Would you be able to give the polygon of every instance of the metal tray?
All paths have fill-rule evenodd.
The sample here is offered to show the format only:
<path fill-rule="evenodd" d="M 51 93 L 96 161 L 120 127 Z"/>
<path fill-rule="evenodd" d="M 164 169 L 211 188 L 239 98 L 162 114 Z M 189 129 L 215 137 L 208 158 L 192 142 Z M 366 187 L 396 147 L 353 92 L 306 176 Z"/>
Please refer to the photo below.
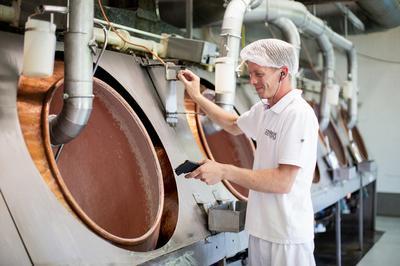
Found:
<path fill-rule="evenodd" d="M 213 232 L 239 232 L 244 229 L 246 212 L 247 202 L 241 201 L 232 201 L 227 203 L 222 204 L 211 207 L 208 211 L 208 229 Z"/>

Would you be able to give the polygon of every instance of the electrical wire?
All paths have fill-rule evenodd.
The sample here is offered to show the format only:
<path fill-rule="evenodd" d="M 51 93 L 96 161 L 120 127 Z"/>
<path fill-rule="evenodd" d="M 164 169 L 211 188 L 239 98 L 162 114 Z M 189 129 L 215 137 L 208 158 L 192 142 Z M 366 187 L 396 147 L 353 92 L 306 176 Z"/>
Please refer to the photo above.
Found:
<path fill-rule="evenodd" d="M 58 162 L 59 156 L 60 156 L 62 151 L 64 147 L 64 144 L 61 144 L 58 149 L 55 155 L 55 161 Z"/>
<path fill-rule="evenodd" d="M 357 54 L 363 57 L 373 60 L 387 63 L 394 64 L 400 64 L 400 61 L 397 61 L 385 59 L 372 56 L 359 52 L 357 52 Z"/>
<path fill-rule="evenodd" d="M 174 112 L 170 114 L 185 114 L 188 115 L 186 114 L 193 115 L 205 116 L 205 114 L 197 112 Z"/>
<path fill-rule="evenodd" d="M 165 61 L 161 59 L 158 55 L 149 49 L 145 46 L 133 43 L 134 42 L 131 42 L 122 36 L 112 25 L 107 16 L 103 7 L 102 2 L 101 0 L 98 0 L 99 7 L 103 17 L 113 32 L 116 33 L 117 36 L 125 42 L 137 47 L 143 48 L 144 49 L 150 53 L 158 60 L 164 65 L 166 65 Z"/>
<path fill-rule="evenodd" d="M 93 75 L 94 75 L 96 71 L 102 56 L 106 48 L 108 41 L 108 33 L 110 28 L 107 30 L 105 26 L 100 23 L 95 22 L 95 24 L 100 25 L 98 26 L 102 27 L 104 35 L 104 41 L 103 46 L 98 57 L 97 58 L 93 71 Z"/>

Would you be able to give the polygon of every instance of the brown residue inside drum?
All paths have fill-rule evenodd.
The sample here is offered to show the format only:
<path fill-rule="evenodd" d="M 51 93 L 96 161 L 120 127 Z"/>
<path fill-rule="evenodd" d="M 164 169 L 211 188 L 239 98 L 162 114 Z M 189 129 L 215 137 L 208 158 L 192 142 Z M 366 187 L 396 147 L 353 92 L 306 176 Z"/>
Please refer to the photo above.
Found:
<path fill-rule="evenodd" d="M 156 218 L 159 199 L 156 168 L 151 164 L 155 159 L 149 148 L 139 127 L 135 126 L 134 121 L 129 113 L 110 93 L 106 93 L 102 87 L 95 83 L 94 90 L 95 97 L 91 116 L 88 124 L 79 137 L 64 146 L 58 161 L 58 166 L 65 183 L 78 204 L 87 215 L 103 229 L 121 238 L 133 238 L 140 237 L 149 230 Z M 64 88 L 60 87 L 51 103 L 50 113 L 58 113 L 62 106 L 61 95 Z"/>

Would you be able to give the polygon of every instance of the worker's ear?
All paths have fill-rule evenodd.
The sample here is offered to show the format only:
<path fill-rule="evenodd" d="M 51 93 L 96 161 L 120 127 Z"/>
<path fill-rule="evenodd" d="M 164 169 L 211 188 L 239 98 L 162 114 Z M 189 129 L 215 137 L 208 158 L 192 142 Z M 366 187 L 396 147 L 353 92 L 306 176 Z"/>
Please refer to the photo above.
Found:
<path fill-rule="evenodd" d="M 280 80 L 282 80 L 286 75 L 283 71 L 280 73 Z"/>
<path fill-rule="evenodd" d="M 281 70 L 279 81 L 282 81 L 287 75 L 288 71 L 287 67 L 283 67 Z"/>

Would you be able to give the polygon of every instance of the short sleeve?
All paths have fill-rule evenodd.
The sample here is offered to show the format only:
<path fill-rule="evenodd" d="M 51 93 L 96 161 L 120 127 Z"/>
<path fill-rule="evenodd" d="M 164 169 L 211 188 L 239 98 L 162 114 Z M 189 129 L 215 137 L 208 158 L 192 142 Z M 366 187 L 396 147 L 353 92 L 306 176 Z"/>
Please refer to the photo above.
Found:
<path fill-rule="evenodd" d="M 256 104 L 252 106 L 250 110 L 244 113 L 238 118 L 236 122 L 238 126 L 246 136 L 255 140 L 256 140 L 257 133 L 257 129 L 258 121 L 260 117 L 260 115 L 262 115 L 263 104 L 261 101 Z"/>
<path fill-rule="evenodd" d="M 293 112 L 289 113 L 287 119 L 283 125 L 282 132 L 279 140 L 278 163 L 281 164 L 286 164 L 298 166 L 304 168 L 306 162 L 309 157 L 308 151 L 313 150 L 316 146 L 318 131 L 318 123 L 316 122 L 316 118 L 314 114 L 305 110 L 299 111 L 293 110 Z"/>

